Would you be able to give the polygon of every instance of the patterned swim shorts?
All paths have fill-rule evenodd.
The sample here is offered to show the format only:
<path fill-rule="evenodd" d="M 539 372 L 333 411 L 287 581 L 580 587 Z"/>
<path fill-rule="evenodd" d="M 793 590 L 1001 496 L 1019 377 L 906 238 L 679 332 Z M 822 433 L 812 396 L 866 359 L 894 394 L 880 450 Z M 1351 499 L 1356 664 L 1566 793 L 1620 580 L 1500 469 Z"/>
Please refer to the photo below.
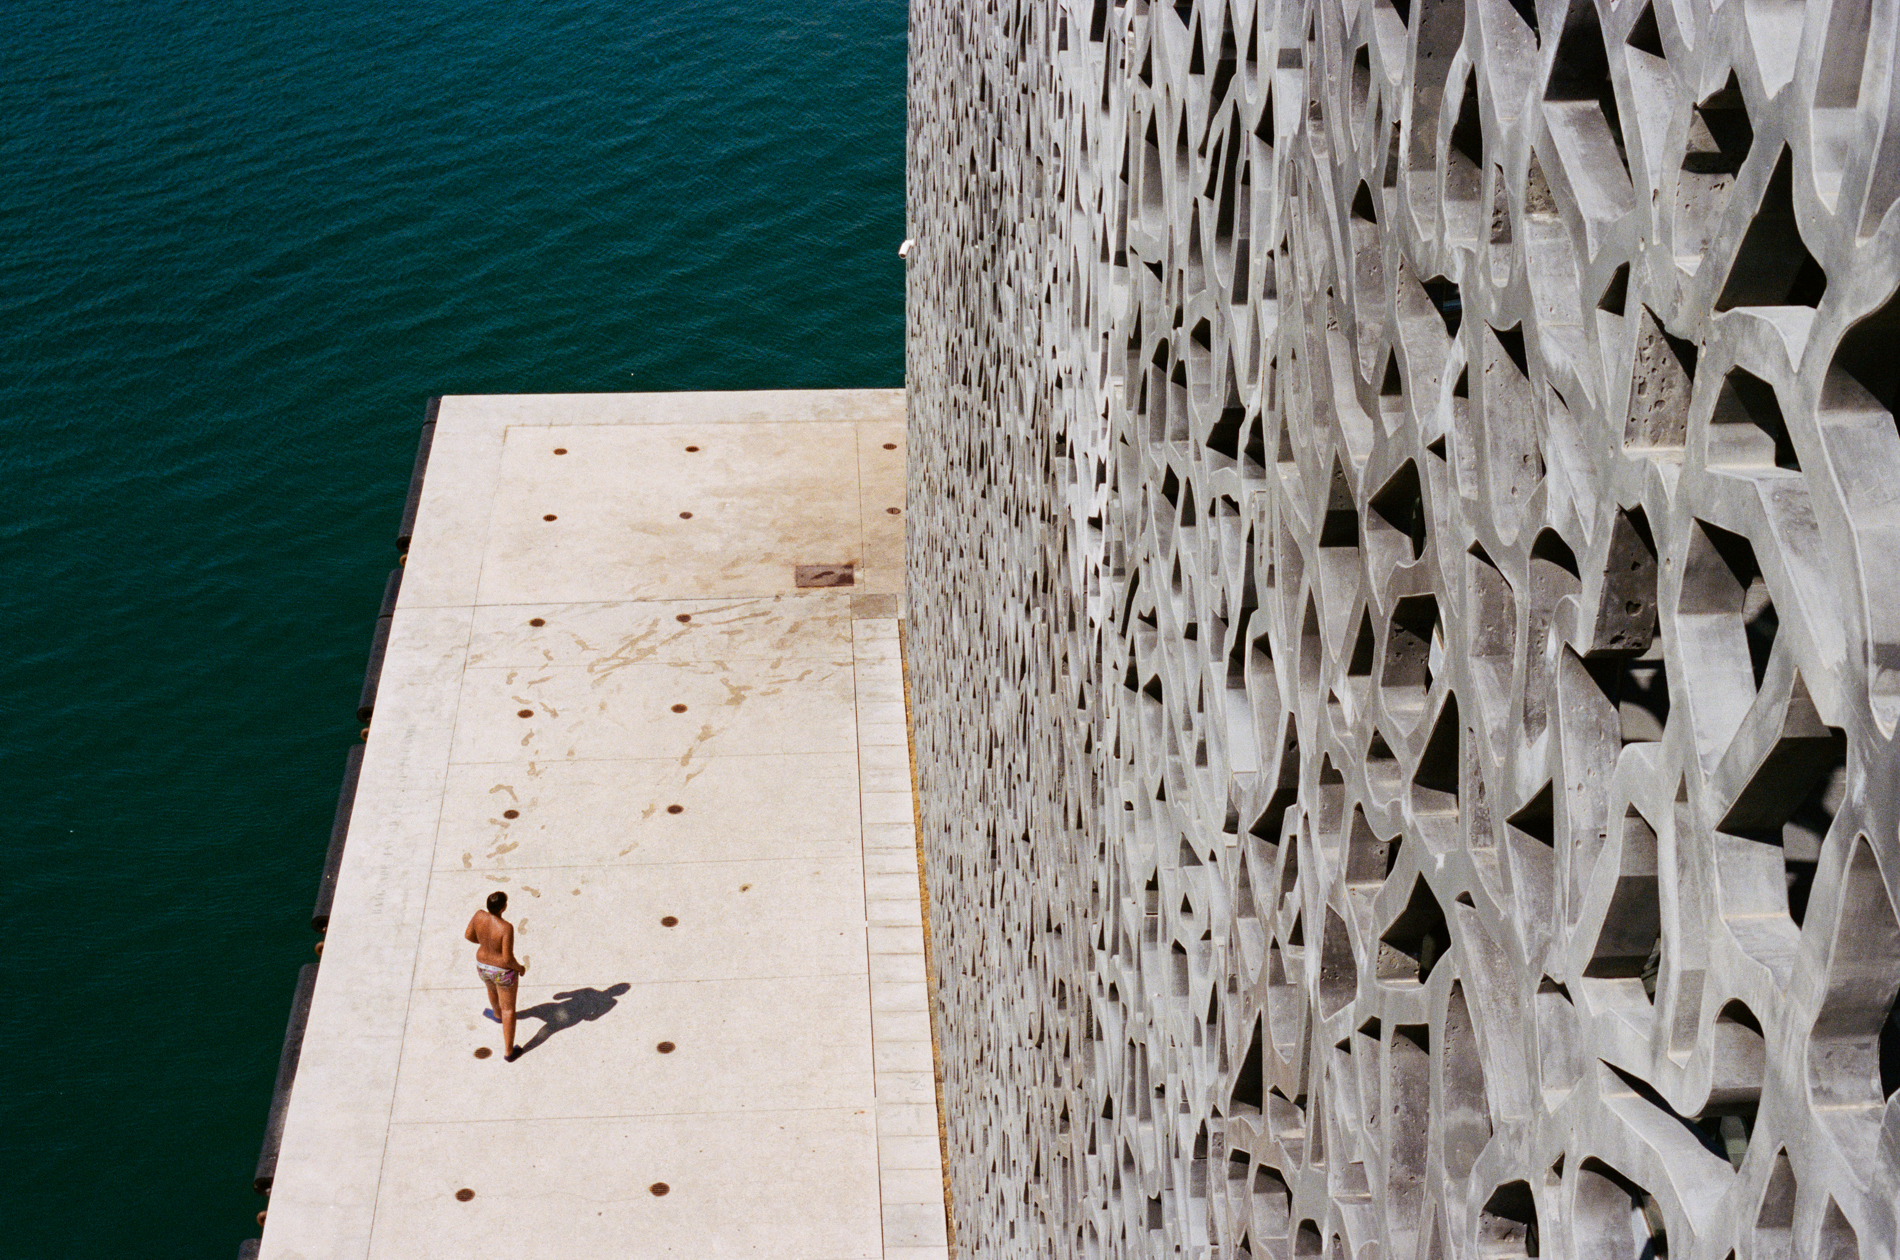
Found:
<path fill-rule="evenodd" d="M 477 962 L 476 966 L 478 972 L 485 981 L 504 988 L 515 986 L 517 977 L 514 971 L 497 966 Z"/>

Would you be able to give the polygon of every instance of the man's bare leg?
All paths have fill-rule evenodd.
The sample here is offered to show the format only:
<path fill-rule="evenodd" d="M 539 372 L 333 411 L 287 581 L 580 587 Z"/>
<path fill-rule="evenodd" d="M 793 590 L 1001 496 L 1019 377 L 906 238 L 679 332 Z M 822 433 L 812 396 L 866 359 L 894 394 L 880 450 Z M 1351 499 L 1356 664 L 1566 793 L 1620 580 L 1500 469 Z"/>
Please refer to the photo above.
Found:
<path fill-rule="evenodd" d="M 515 1049 L 516 1000 L 519 981 L 517 977 L 517 983 L 505 986 L 493 986 L 498 992 L 496 1008 L 502 1019 L 505 1055 L 512 1056 Z"/>
<path fill-rule="evenodd" d="M 484 976 L 484 982 L 486 986 L 488 997 L 488 1010 L 494 1012 L 499 1021 L 501 1003 L 497 995 L 498 990 L 493 981 L 488 980 Z"/>

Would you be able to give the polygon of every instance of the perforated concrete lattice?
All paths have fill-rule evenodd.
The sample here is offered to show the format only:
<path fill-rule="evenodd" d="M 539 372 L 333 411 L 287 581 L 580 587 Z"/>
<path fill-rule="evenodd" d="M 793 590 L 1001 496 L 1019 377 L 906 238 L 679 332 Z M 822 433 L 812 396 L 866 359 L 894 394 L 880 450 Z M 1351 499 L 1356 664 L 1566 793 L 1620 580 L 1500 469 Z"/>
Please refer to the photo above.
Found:
<path fill-rule="evenodd" d="M 1896 1255 L 1900 808 L 1894 730 L 1900 711 L 1900 106 L 1893 63 L 1900 6 L 1863 0 L 1180 0 L 913 0 L 909 132 L 910 660 L 957 1244 L 965 1256 L 1835 1257 Z"/>

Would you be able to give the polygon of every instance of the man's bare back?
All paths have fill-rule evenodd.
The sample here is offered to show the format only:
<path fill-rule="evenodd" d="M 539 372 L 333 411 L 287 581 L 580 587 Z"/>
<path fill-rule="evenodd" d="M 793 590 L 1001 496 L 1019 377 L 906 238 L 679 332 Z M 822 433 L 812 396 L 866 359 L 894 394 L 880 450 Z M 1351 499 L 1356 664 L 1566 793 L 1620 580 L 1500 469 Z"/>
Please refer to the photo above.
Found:
<path fill-rule="evenodd" d="M 478 910 L 471 919 L 465 937 L 478 945 L 476 962 L 516 970 L 513 958 L 514 927 L 504 919 L 485 910 Z"/>

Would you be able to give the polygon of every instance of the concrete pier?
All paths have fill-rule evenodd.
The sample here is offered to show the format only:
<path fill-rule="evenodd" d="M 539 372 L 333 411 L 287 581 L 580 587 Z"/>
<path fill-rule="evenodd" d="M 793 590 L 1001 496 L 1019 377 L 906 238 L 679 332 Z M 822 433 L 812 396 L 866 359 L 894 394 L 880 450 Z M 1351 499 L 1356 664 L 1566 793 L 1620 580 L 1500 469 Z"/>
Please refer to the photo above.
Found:
<path fill-rule="evenodd" d="M 512 1257 L 937 1258 L 946 1248 L 899 633 L 904 553 L 904 403 L 902 391 L 444 398 L 383 670 L 260 1254 L 275 1258 L 470 1256 L 493 1246 Z M 523 960 L 519 1061 L 505 1064 L 462 929 L 496 888 L 508 890 Z M 852 586 L 800 588 L 798 566 L 853 567 Z"/>

